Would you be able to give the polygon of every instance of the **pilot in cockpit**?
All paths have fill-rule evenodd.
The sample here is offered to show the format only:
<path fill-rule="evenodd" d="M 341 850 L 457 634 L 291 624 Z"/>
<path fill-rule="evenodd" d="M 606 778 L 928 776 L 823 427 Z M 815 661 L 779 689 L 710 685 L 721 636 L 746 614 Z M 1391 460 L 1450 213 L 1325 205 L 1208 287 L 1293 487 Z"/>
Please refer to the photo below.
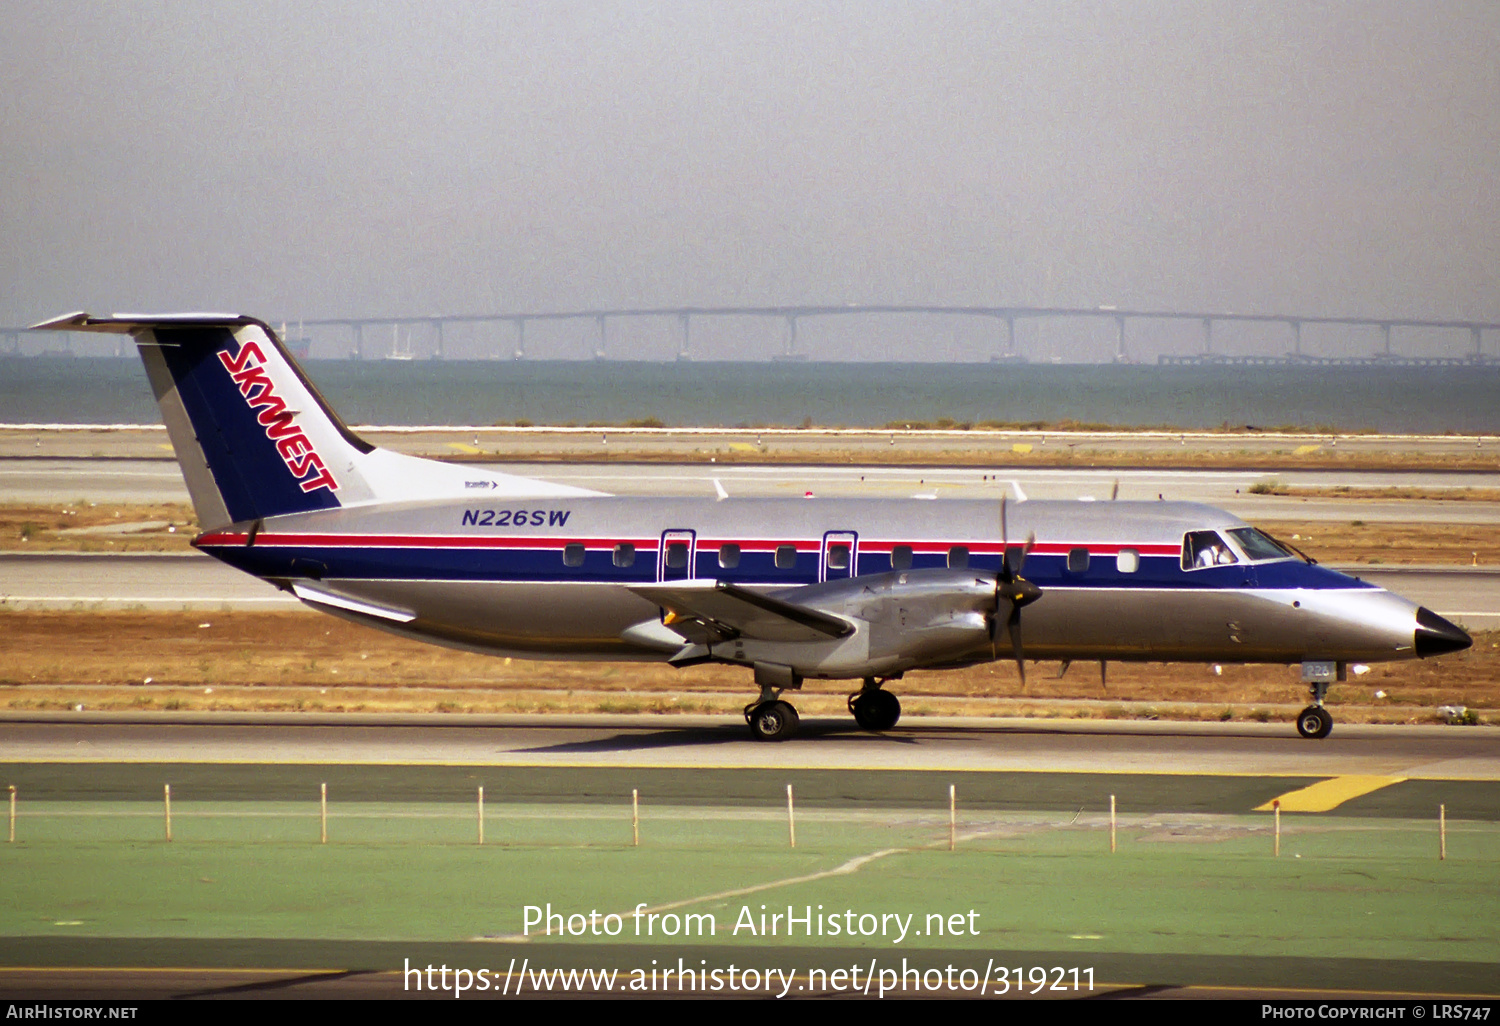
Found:
<path fill-rule="evenodd" d="M 1193 548 L 1193 566 L 1197 568 L 1236 564 L 1238 559 L 1216 532 L 1194 532 L 1190 537 Z"/>

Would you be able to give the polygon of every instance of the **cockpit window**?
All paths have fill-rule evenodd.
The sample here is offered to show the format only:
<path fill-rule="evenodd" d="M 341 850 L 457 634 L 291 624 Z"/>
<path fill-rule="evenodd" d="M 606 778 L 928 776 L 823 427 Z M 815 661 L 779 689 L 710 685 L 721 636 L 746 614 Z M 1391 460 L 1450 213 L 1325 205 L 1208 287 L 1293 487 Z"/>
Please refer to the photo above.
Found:
<path fill-rule="evenodd" d="M 1235 529 L 1228 532 L 1251 562 L 1255 562 L 1278 559 L 1292 558 L 1292 553 L 1268 536 L 1254 528 Z"/>
<path fill-rule="evenodd" d="M 1237 564 L 1238 558 L 1223 539 L 1216 531 L 1189 532 L 1185 535 L 1182 556 L 1182 567 L 1186 570 L 1206 567 Z"/>

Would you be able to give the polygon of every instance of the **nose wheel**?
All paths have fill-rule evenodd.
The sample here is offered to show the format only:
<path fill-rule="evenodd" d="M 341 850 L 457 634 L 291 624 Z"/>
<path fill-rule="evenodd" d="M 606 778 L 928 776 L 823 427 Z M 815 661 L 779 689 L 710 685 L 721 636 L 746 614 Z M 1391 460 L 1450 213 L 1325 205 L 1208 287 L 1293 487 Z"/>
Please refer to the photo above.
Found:
<path fill-rule="evenodd" d="M 1327 737 L 1332 730 L 1333 719 L 1326 709 L 1321 706 L 1313 705 L 1306 708 L 1298 715 L 1296 723 L 1298 730 L 1302 737 L 1319 739 Z"/>
<path fill-rule="evenodd" d="M 899 720 L 901 712 L 900 703 L 896 696 L 884 690 L 874 678 L 868 678 L 864 683 L 863 689 L 849 697 L 848 706 L 857 723 L 862 729 L 879 732 L 892 729 Z"/>
<path fill-rule="evenodd" d="M 1329 685 L 1327 681 L 1316 681 L 1309 684 L 1309 691 L 1312 701 L 1310 705 L 1299 713 L 1296 722 L 1299 733 L 1306 738 L 1320 739 L 1328 736 L 1332 729 L 1333 719 L 1323 704 Z"/>

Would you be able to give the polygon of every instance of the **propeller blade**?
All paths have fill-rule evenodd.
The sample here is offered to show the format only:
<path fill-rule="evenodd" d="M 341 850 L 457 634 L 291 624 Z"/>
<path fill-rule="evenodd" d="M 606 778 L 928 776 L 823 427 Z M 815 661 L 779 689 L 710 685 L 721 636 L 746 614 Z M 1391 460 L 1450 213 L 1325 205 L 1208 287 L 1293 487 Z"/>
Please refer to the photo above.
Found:
<path fill-rule="evenodd" d="M 1006 559 L 1007 517 L 1007 494 L 1002 490 L 999 515 L 1000 525 L 1000 534 L 1002 542 L 1000 566 L 996 576 L 995 587 L 995 607 L 990 619 L 991 661 L 996 661 L 998 656 L 999 611 L 1001 599 L 1002 586 L 1010 583 L 1011 578 Z"/>
<path fill-rule="evenodd" d="M 1020 612 L 1022 603 L 1017 602 L 1012 605 L 1012 611 L 1008 620 L 1008 631 L 1012 644 L 1012 648 L 1021 681 L 1024 687 L 1026 682 L 1022 644 L 1020 634 Z"/>
<path fill-rule="evenodd" d="M 1010 562 L 1006 495 L 1002 492 L 1000 512 L 1001 539 L 1002 543 L 1000 564 L 995 583 L 995 608 L 990 620 L 991 656 L 993 661 L 998 660 L 998 641 L 1000 630 L 1000 607 L 1002 601 L 1009 602 L 1011 609 L 1006 622 L 1011 644 L 1023 685 L 1025 681 L 1023 650 L 1020 635 L 1020 609 L 1041 597 L 1041 589 L 1021 576 L 1025 561 L 1036 540 L 1035 532 L 1030 532 L 1013 568 Z"/>
<path fill-rule="evenodd" d="M 1027 540 L 1022 549 L 1018 560 L 1018 564 L 1012 573 L 1013 578 L 1019 579 L 1024 567 L 1026 559 L 1035 543 L 1036 538 L 1034 532 L 1030 532 L 1028 536 Z"/>
<path fill-rule="evenodd" d="M 1005 580 L 1009 580 L 1012 575 L 1004 554 L 1008 546 L 1007 505 L 1007 496 L 1002 492 L 1000 508 L 1000 533 L 1002 545 L 1002 553 L 1000 574 Z"/>

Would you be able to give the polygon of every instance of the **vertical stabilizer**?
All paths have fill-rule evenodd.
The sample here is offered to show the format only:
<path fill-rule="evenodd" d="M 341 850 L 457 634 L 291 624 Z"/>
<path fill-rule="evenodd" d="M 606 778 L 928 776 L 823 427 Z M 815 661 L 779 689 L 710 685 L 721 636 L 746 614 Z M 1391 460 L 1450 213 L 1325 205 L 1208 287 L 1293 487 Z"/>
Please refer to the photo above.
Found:
<path fill-rule="evenodd" d="M 321 397 L 270 327 L 255 319 L 232 314 L 115 315 L 101 318 L 78 312 L 34 326 L 38 329 L 127 333 L 135 339 L 203 530 L 272 517 L 373 501 L 416 500 L 460 495 L 478 486 L 495 496 L 590 494 L 584 490 L 411 457 L 376 448 L 350 431 Z"/>

